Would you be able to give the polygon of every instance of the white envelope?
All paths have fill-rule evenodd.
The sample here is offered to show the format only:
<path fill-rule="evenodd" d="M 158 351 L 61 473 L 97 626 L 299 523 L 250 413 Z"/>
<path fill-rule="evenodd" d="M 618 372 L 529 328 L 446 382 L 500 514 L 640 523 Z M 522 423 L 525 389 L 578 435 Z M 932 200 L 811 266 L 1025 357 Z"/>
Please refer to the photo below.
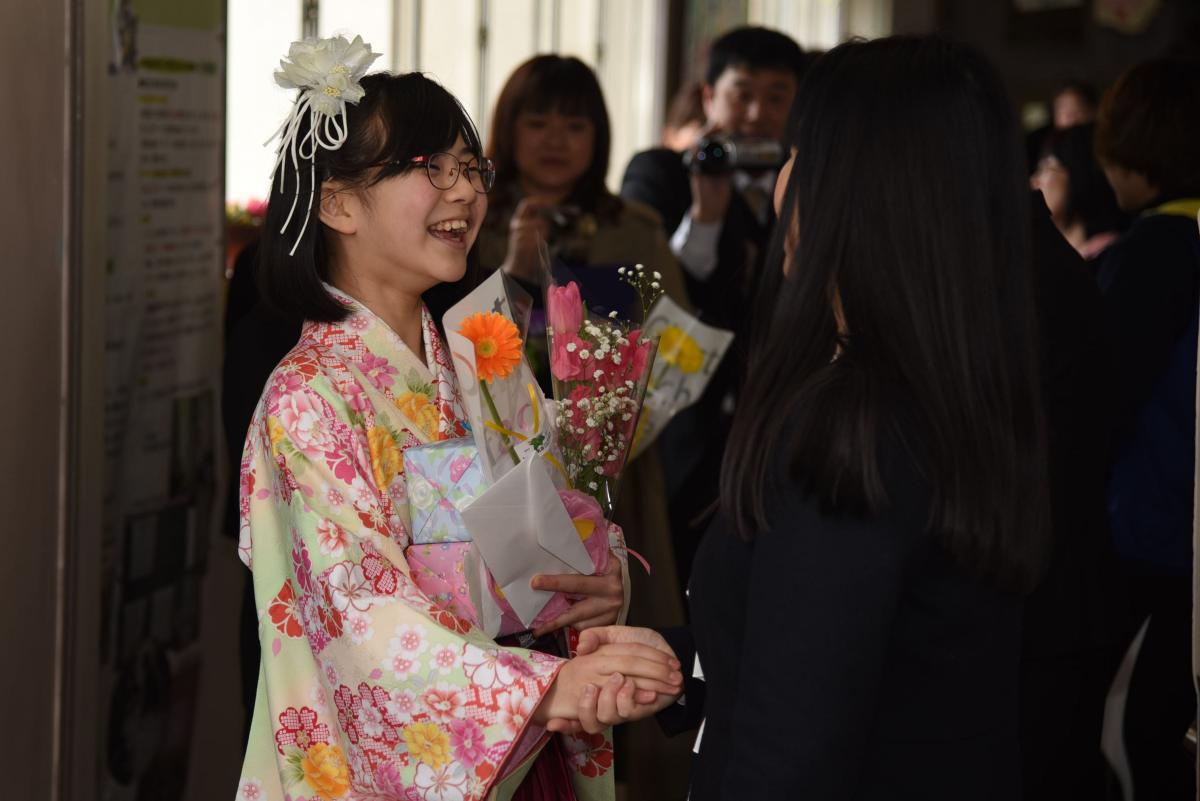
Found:
<path fill-rule="evenodd" d="M 493 639 L 500 633 L 502 613 L 488 586 L 489 580 L 487 571 L 476 546 L 467 551 L 464 557 L 464 572 L 467 579 L 468 594 L 478 619 L 477 626 Z"/>
<path fill-rule="evenodd" d="M 535 575 L 569 573 L 592 574 L 594 565 L 550 478 L 544 460 L 530 458 L 510 470 L 460 513 L 483 559 L 504 595 L 522 622 L 529 626 L 554 593 L 532 589 L 529 582 Z"/>

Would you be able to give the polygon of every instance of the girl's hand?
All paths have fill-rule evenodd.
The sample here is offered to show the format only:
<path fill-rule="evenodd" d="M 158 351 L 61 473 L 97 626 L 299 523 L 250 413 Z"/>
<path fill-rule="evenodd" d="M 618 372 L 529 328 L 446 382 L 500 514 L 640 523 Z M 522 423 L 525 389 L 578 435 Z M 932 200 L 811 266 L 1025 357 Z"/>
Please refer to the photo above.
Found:
<path fill-rule="evenodd" d="M 617 622 L 624 603 L 623 573 L 620 560 L 611 554 L 605 572 L 596 576 L 573 574 L 540 575 L 533 578 L 530 585 L 533 589 L 583 596 L 582 600 L 574 602 L 570 609 L 548 624 L 535 630 L 533 636 L 538 637 L 568 625 L 580 630 L 601 626 L 610 626 Z"/>
<path fill-rule="evenodd" d="M 537 271 L 538 244 L 547 240 L 550 225 L 543 212 L 553 205 L 538 196 L 530 196 L 521 200 L 514 211 L 510 223 L 507 255 L 501 269 L 511 276 L 528 281 L 537 281 Z"/>
<path fill-rule="evenodd" d="M 638 644 L 653 647 L 669 657 L 674 664 L 678 662 L 676 655 L 667 641 L 658 631 L 649 628 L 628 626 L 611 626 L 603 628 L 595 628 L 580 636 L 578 646 L 578 655 L 584 655 L 594 652 L 603 647 L 618 644 Z"/>
<path fill-rule="evenodd" d="M 655 693 L 649 690 L 637 689 L 635 682 L 627 679 L 621 682 L 616 674 L 600 686 L 588 684 L 580 696 L 576 714 L 577 720 L 572 722 L 557 719 L 546 724 L 549 730 L 574 732 L 580 730 L 590 733 L 599 733 L 611 726 L 642 719 L 658 713 L 676 701 L 681 692 Z"/>
<path fill-rule="evenodd" d="M 599 647 L 592 653 L 569 660 L 563 666 L 532 718 L 535 723 L 545 726 L 550 720 L 562 721 L 577 720 L 580 710 L 596 704 L 595 698 L 586 702 L 585 690 L 588 686 L 599 687 L 611 680 L 620 689 L 630 684 L 628 693 L 636 698 L 649 698 L 651 692 L 659 696 L 676 697 L 682 692 L 683 678 L 678 661 L 656 648 L 638 643 L 616 643 Z"/>
<path fill-rule="evenodd" d="M 677 699 L 680 693 L 658 693 L 638 688 L 632 679 L 619 680 L 615 675 L 600 685 L 590 684 L 583 688 L 574 718 L 558 718 L 547 721 L 547 730 L 569 733 L 587 732 L 597 733 L 612 725 L 644 718 L 661 711 Z M 658 632 L 643 628 L 615 626 L 603 628 L 594 628 L 580 636 L 579 653 L 585 655 L 622 643 L 649 646 L 670 657 L 670 665 L 680 665 L 670 647 Z"/>

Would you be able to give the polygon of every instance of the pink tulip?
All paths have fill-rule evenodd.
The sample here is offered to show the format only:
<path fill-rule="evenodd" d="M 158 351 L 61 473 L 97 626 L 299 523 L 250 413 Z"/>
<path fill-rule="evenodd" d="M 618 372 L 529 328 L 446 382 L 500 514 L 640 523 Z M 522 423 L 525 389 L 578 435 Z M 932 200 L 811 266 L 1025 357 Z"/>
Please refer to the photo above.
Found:
<path fill-rule="evenodd" d="M 587 344 L 576 335 L 575 328 L 564 332 L 556 332 L 552 337 L 552 344 L 550 358 L 551 370 L 553 377 L 561 381 L 577 380 L 585 376 L 586 364 L 581 355 L 587 348 Z"/>
<path fill-rule="evenodd" d="M 551 329 L 557 334 L 566 332 L 577 333 L 582 323 L 583 318 L 582 303 L 579 289 L 575 282 L 570 282 L 564 287 L 552 286 L 548 288 L 547 303 L 547 312 Z"/>

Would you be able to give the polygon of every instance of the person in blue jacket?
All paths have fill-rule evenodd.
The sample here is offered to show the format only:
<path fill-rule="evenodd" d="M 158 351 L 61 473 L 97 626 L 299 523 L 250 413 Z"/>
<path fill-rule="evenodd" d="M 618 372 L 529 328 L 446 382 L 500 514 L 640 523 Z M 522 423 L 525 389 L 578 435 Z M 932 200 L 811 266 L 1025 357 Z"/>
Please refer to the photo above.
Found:
<path fill-rule="evenodd" d="M 1126 234 L 1108 249 L 1097 268 L 1115 350 L 1112 378 L 1116 412 L 1108 502 L 1115 547 L 1129 577 L 1129 591 L 1137 626 L 1149 619 L 1131 680 L 1124 718 L 1124 743 L 1138 801 L 1193 796 L 1194 771 L 1183 749 L 1184 736 L 1197 710 L 1190 667 L 1193 503 L 1195 471 L 1197 327 L 1200 304 L 1200 230 L 1200 61 L 1164 59 L 1139 64 L 1121 76 L 1103 99 L 1097 125 L 1096 152 L 1122 209 L 1138 216 Z"/>

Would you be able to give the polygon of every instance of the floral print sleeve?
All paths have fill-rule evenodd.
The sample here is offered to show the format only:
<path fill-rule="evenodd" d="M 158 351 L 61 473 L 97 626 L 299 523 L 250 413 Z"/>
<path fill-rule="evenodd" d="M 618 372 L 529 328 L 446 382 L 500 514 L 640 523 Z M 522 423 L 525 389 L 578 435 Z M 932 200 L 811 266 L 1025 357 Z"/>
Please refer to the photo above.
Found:
<path fill-rule="evenodd" d="M 262 650 L 258 695 L 238 798 L 247 801 L 314 801 L 318 799 L 456 801 L 484 798 L 514 767 L 513 751 L 534 752 L 525 734 L 531 715 L 557 674 L 561 661 L 545 654 L 501 647 L 465 621 L 434 605 L 411 581 L 402 550 L 408 541 L 400 457 L 405 446 L 437 437 L 452 416 L 438 413 L 436 381 L 421 388 L 435 416 L 420 417 L 425 406 L 403 389 L 403 369 L 392 376 L 383 364 L 304 346 L 304 340 L 272 376 L 251 426 L 242 465 L 242 557 L 252 568 Z M 395 386 L 372 381 L 372 372 L 392 378 Z"/>

